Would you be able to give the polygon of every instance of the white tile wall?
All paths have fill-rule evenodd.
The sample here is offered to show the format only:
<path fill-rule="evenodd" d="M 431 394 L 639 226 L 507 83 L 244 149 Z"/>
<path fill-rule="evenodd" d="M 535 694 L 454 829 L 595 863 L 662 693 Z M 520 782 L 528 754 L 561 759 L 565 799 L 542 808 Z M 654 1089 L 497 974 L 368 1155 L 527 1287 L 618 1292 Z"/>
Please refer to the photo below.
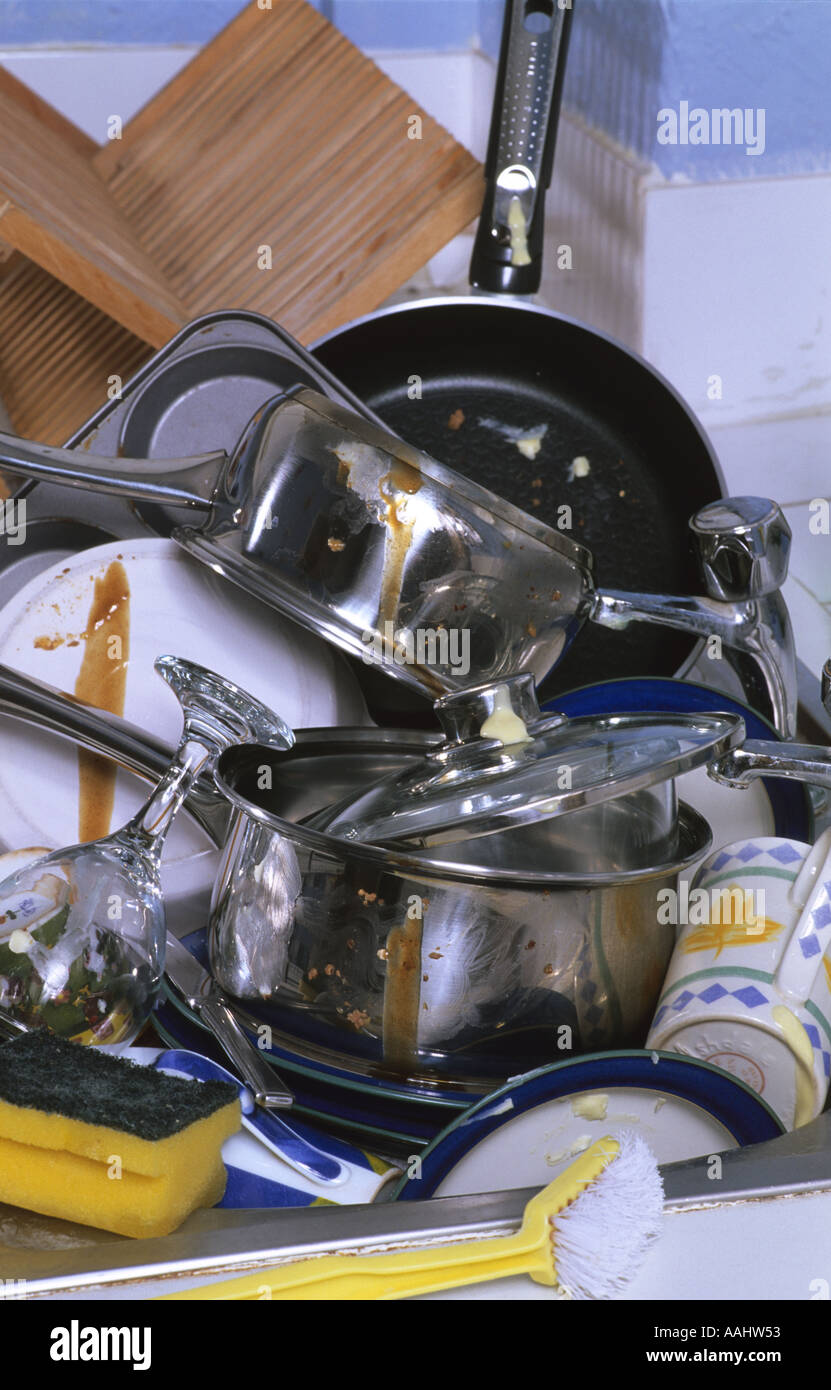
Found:
<path fill-rule="evenodd" d="M 12 49 L 0 50 L 0 63 L 76 124 L 96 142 L 103 143 L 107 137 L 107 117 L 119 114 L 125 122 L 133 115 L 194 56 L 198 49 L 192 46 L 154 47 L 126 46 L 122 48 Z"/>
<path fill-rule="evenodd" d="M 828 253 L 828 229 L 831 224 L 831 176 L 821 175 L 697 185 L 664 184 L 650 189 L 645 204 L 644 346 L 646 355 L 675 383 L 707 426 L 743 421 L 774 420 L 831 409 L 831 259 Z M 722 377 L 722 399 L 712 399 L 707 387 L 713 374 Z"/>
<path fill-rule="evenodd" d="M 826 409 L 816 413 L 734 424 L 725 426 L 709 424 L 708 432 L 719 455 L 729 488 L 735 494 L 767 493 L 771 488 L 780 501 L 799 502 L 831 494 L 831 415 Z"/>

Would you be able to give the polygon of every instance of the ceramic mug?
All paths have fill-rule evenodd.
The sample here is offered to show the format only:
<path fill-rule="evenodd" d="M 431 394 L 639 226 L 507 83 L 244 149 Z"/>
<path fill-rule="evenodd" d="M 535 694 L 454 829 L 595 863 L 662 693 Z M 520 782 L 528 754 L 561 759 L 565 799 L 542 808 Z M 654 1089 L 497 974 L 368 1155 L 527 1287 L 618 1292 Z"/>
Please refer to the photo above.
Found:
<path fill-rule="evenodd" d="M 646 1045 L 650 1049 L 676 1051 L 701 1059 L 733 1073 L 759 1093 L 789 1130 L 806 1123 L 822 1111 L 831 1075 L 831 831 L 826 831 L 813 847 L 792 839 L 765 837 L 733 842 L 711 855 L 675 903 L 679 935 Z M 659 912 L 673 909 L 671 904 L 659 904 Z"/>

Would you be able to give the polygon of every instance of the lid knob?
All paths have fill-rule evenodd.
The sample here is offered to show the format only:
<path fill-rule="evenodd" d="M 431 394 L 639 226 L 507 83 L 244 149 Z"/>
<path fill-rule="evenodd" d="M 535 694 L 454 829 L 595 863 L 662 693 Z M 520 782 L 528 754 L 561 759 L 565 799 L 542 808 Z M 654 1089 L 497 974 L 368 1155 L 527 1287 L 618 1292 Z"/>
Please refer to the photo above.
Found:
<path fill-rule="evenodd" d="M 691 519 L 689 525 L 695 540 L 704 583 L 709 596 L 717 600 L 742 601 L 761 597 L 778 591 L 787 576 L 791 530 L 779 506 L 769 499 L 753 497 L 723 498 L 702 508 Z"/>
<path fill-rule="evenodd" d="M 532 736 L 527 729 L 542 718 L 536 692 L 534 677 L 530 674 L 520 674 L 501 681 L 485 684 L 444 696 L 435 702 L 434 707 L 449 744 L 461 743 L 482 736 L 496 739 L 506 745 L 528 741 Z"/>

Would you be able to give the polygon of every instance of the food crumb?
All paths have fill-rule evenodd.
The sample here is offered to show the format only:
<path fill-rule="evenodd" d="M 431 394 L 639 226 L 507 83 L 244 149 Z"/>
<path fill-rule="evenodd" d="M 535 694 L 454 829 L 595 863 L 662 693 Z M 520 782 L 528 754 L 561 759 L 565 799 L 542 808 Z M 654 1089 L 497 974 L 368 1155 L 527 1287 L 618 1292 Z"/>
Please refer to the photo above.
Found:
<path fill-rule="evenodd" d="M 463 410 L 457 408 L 450 416 L 447 422 L 447 427 L 452 430 L 458 430 L 464 422 L 465 418 Z"/>
<path fill-rule="evenodd" d="M 329 549 L 334 552 L 342 552 L 345 548 L 345 541 L 342 540 L 335 537 L 329 537 L 327 543 Z"/>
<path fill-rule="evenodd" d="M 547 425 L 543 425 L 526 432 L 515 439 L 515 443 L 518 450 L 524 457 L 533 460 L 539 454 L 542 442 L 547 432 Z"/>
<path fill-rule="evenodd" d="M 27 954 L 31 948 L 35 944 L 35 940 L 25 928 L 19 928 L 12 931 L 6 943 L 10 951 L 14 954 Z"/>
<path fill-rule="evenodd" d="M 590 464 L 588 458 L 584 456 L 577 456 L 572 461 L 569 467 L 568 474 L 568 481 L 573 482 L 575 479 L 587 477 L 590 472 Z"/>
<path fill-rule="evenodd" d="M 55 649 L 64 643 L 64 637 L 60 636 L 49 637 L 45 635 L 34 638 L 34 644 L 35 648 L 50 651 Z"/>
<path fill-rule="evenodd" d="M 572 1112 L 575 1117 L 579 1117 L 589 1120 L 606 1120 L 609 1097 L 606 1093 L 592 1092 L 573 1097 L 571 1101 Z"/>
<path fill-rule="evenodd" d="M 378 950 L 376 954 L 379 959 L 384 960 L 388 959 L 389 953 L 387 949 L 383 947 Z"/>

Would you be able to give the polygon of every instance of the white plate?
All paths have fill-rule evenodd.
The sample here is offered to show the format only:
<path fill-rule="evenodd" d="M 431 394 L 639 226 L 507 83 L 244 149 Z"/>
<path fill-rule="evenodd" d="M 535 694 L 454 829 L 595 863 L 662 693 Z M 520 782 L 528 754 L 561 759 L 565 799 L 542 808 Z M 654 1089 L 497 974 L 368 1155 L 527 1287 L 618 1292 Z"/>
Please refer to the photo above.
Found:
<path fill-rule="evenodd" d="M 84 647 L 61 644 L 50 650 L 35 646 L 36 638 L 71 638 L 85 630 L 95 581 L 115 558 L 123 562 L 130 586 L 130 649 L 124 717 L 175 746 L 181 731 L 181 716 L 175 696 L 152 668 L 156 656 L 167 653 L 188 658 L 224 675 L 274 709 L 293 728 L 368 723 L 365 706 L 351 672 L 339 656 L 322 641 L 246 595 L 181 550 L 174 541 L 152 538 L 106 544 L 57 563 L 28 584 L 0 612 L 0 662 L 71 693 L 80 670 Z M 16 849 L 31 845 L 60 847 L 78 842 L 78 752 L 73 744 L 9 718 L 0 718 L 0 848 Z M 163 883 L 168 900 L 185 899 L 196 909 L 193 894 L 209 892 L 218 858 L 201 831 L 184 816 L 173 827 L 165 852 Z M 149 792 L 146 782 L 118 769 L 112 829 L 130 819 Z"/>
<path fill-rule="evenodd" d="M 607 1112 L 592 1120 L 575 1113 L 574 1106 L 586 1101 L 587 1092 L 547 1103 L 520 1115 L 480 1141 L 438 1187 L 435 1196 L 483 1192 L 504 1187 L 545 1186 L 594 1140 L 610 1135 L 617 1138 L 623 1131 L 637 1131 L 644 1138 L 659 1163 L 673 1162 L 737 1147 L 727 1128 L 697 1105 L 657 1091 L 617 1087 L 603 1093 Z"/>

